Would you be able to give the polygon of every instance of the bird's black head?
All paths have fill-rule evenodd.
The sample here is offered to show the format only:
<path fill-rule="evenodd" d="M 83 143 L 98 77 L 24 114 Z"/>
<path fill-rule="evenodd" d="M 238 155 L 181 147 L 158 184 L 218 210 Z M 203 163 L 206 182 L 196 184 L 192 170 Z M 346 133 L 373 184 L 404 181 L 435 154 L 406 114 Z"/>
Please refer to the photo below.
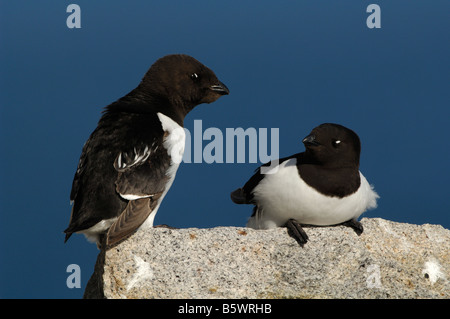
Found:
<path fill-rule="evenodd" d="M 337 124 L 326 123 L 320 125 L 313 129 L 309 135 L 303 139 L 306 150 L 306 154 L 319 163 L 328 167 L 359 167 L 359 162 L 361 147 L 360 140 L 357 134 L 353 131 L 341 125 Z"/>
<path fill-rule="evenodd" d="M 175 54 L 162 57 L 153 64 L 144 77 L 140 85 L 145 90 L 149 91 L 150 94 L 167 98 L 172 104 L 177 105 L 185 109 L 186 113 L 190 111 L 195 106 L 202 103 L 211 103 L 217 100 L 220 96 L 229 94 L 229 90 L 216 76 L 213 71 L 195 59 L 187 55 L 181 54 Z"/>

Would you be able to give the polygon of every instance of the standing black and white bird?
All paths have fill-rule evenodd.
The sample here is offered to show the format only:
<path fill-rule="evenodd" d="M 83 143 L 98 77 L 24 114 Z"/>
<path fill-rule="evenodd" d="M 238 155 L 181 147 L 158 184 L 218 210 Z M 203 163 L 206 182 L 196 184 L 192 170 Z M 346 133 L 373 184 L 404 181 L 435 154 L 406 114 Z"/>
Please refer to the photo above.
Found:
<path fill-rule="evenodd" d="M 82 233 L 90 240 L 100 245 L 100 236 L 106 233 L 106 246 L 112 245 L 125 238 L 140 227 L 153 227 L 153 221 L 161 202 L 171 186 L 184 153 L 185 137 L 183 122 L 188 112 L 201 103 L 212 103 L 223 95 L 229 94 L 229 90 L 216 76 L 214 72 L 195 59 L 186 55 L 178 54 L 162 57 L 152 65 L 138 86 L 125 96 L 106 107 L 97 127 L 84 145 L 73 182 L 70 198 L 73 204 L 69 226 L 65 231 L 65 242 L 74 233 Z"/>
<path fill-rule="evenodd" d="M 311 133 L 303 139 L 306 151 L 278 160 L 277 164 L 272 162 L 259 167 L 256 172 L 243 187 L 238 189 L 231 193 L 231 200 L 238 204 L 251 204 L 255 205 L 253 214 L 248 221 L 247 226 L 256 229 L 268 229 L 281 226 L 287 226 L 290 233 L 302 246 L 309 239 L 301 225 L 312 225 L 325 226 L 343 224 L 352 227 L 359 234 L 363 232 L 362 224 L 356 220 L 366 210 L 376 208 L 378 195 L 359 170 L 359 163 L 361 146 L 359 137 L 355 132 L 343 126 L 336 124 L 325 123 L 313 129 Z M 270 164 L 271 169 L 265 174 L 260 169 Z"/>

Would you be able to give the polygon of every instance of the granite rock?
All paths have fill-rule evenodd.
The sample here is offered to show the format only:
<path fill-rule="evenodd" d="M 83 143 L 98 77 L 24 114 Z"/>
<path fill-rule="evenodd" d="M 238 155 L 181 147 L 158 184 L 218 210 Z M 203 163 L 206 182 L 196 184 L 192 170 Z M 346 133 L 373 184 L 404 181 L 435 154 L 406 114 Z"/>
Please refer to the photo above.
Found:
<path fill-rule="evenodd" d="M 418 225 L 399 223 L 377 218 L 363 218 L 364 233 L 359 236 L 350 228 L 343 226 L 305 228 L 310 241 L 302 247 L 288 235 L 286 227 L 267 230 L 256 230 L 243 227 L 221 227 L 205 229 L 190 228 L 186 229 L 156 228 L 138 231 L 126 240 L 107 250 L 100 251 L 94 272 L 85 290 L 84 298 L 450 298 L 449 272 L 450 268 L 450 231 L 439 225 Z"/>

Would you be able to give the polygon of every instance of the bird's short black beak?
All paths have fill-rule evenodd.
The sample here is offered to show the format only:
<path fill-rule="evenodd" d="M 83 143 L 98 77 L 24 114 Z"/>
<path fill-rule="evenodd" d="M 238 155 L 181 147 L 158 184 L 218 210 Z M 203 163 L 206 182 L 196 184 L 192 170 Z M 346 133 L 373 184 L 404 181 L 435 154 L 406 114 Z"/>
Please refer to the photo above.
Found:
<path fill-rule="evenodd" d="M 301 141 L 306 145 L 304 146 L 317 146 L 321 144 L 316 141 L 316 138 L 314 134 L 310 134 Z"/>
<path fill-rule="evenodd" d="M 213 91 L 221 95 L 227 95 L 229 94 L 229 90 L 226 85 L 219 81 L 218 83 L 211 86 L 209 88 Z"/>

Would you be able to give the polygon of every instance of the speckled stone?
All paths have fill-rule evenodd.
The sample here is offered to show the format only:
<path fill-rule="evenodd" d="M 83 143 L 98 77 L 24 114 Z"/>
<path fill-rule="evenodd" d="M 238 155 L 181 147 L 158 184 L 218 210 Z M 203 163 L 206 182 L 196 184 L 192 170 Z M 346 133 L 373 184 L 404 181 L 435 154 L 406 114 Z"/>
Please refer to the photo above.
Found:
<path fill-rule="evenodd" d="M 206 229 L 178 229 L 156 228 L 138 232 L 118 245 L 100 253 L 92 276 L 85 291 L 85 298 L 450 298 L 449 272 L 450 268 L 450 231 L 439 225 L 417 225 L 398 223 L 377 218 L 363 218 L 362 223 L 365 230 L 361 236 L 357 236 L 353 230 L 345 226 L 305 228 L 310 241 L 302 248 L 288 235 L 286 229 L 257 230 L 241 227 L 221 227 Z"/>

